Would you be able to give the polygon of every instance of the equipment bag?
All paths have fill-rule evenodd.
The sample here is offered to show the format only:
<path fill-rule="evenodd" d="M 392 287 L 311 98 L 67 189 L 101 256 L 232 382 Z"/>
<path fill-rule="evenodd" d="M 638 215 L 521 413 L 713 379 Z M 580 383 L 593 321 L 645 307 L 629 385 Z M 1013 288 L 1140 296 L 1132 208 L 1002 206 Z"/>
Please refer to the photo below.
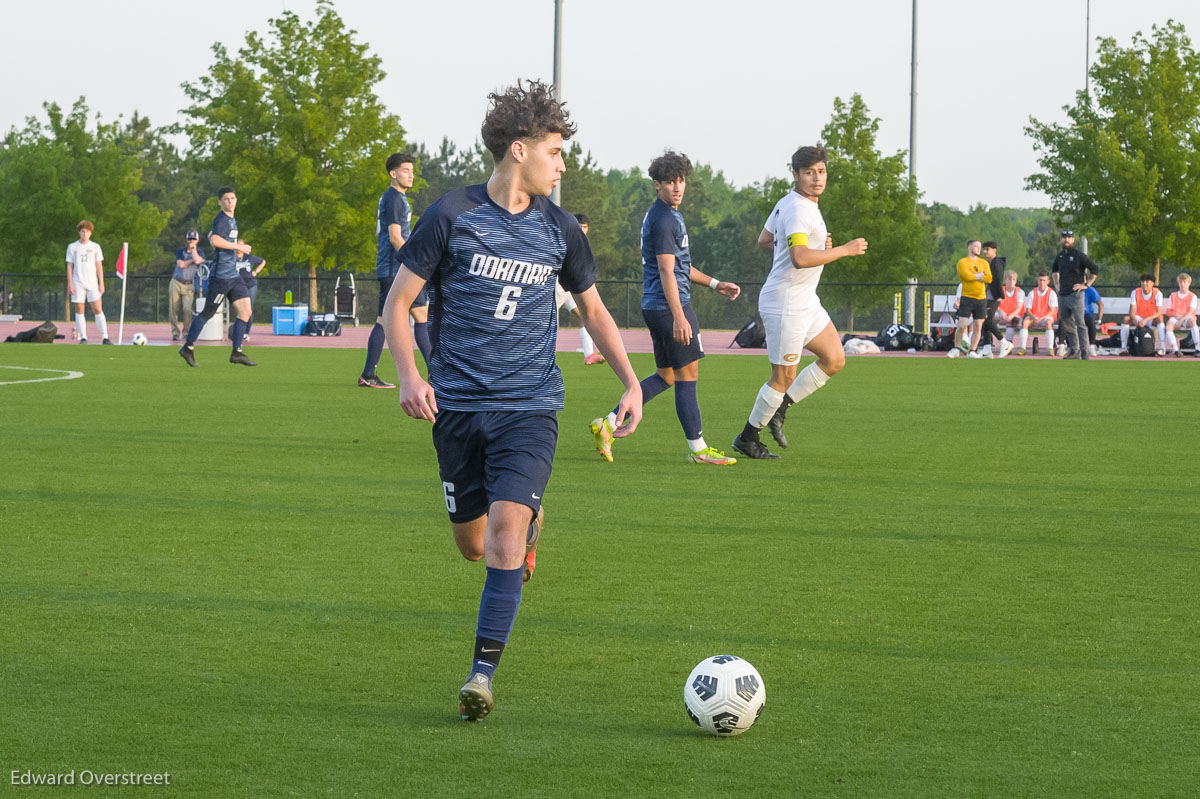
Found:
<path fill-rule="evenodd" d="M 20 332 L 15 335 L 6 338 L 6 342 L 45 343 L 51 343 L 57 338 L 61 338 L 57 333 L 57 327 L 51 321 L 46 321 L 37 327 L 29 330 Z"/>
<path fill-rule="evenodd" d="M 894 351 L 907 350 L 915 347 L 915 338 L 912 329 L 908 325 L 891 324 L 879 332 L 874 339 L 875 343 L 883 350 Z"/>
<path fill-rule="evenodd" d="M 1131 356 L 1140 356 L 1147 357 L 1155 355 L 1154 336 L 1153 331 L 1148 327 L 1135 327 L 1130 331 L 1129 342 L 1129 352 Z"/>
<path fill-rule="evenodd" d="M 735 344 L 741 348 L 764 348 L 766 345 L 766 335 L 762 324 L 756 317 L 744 326 L 735 336 L 731 345 Z"/>
<path fill-rule="evenodd" d="M 309 318 L 303 329 L 303 334 L 309 336 L 341 336 L 341 325 L 339 321 L 335 319 L 323 319 Z"/>

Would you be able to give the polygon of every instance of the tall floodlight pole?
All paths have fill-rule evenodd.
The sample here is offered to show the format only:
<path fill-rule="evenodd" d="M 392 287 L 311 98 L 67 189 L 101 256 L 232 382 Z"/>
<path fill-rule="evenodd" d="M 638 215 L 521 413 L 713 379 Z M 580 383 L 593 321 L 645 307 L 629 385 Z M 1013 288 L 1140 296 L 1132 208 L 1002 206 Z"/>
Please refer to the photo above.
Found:
<path fill-rule="evenodd" d="M 1090 0 L 1086 1 L 1085 25 L 1085 96 L 1090 104 Z M 1088 239 L 1085 233 L 1080 239 L 1082 248 L 1082 252 L 1086 255 L 1088 252 Z"/>
<path fill-rule="evenodd" d="M 910 183 L 915 180 L 916 127 L 917 93 L 917 0 L 912 0 L 911 76 L 910 115 L 909 171 Z M 916 278 L 909 278 L 906 294 L 906 301 L 905 323 L 915 329 L 916 321 L 916 313 L 917 283 Z"/>
<path fill-rule="evenodd" d="M 562 101 L 562 38 L 563 0 L 554 0 L 555 6 L 555 16 L 553 76 L 555 99 L 560 102 Z M 554 187 L 550 196 L 552 201 L 557 205 L 561 205 L 561 185 Z"/>

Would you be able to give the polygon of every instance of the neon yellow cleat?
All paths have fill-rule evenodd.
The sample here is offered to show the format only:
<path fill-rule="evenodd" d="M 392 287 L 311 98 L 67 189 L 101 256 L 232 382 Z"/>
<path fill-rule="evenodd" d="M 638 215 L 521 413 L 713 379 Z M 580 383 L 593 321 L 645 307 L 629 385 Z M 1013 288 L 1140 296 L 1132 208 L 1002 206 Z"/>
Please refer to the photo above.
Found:
<path fill-rule="evenodd" d="M 726 456 L 721 452 L 710 446 L 704 450 L 689 453 L 689 460 L 695 463 L 723 466 L 733 465 L 737 463 L 737 458 Z"/>
<path fill-rule="evenodd" d="M 600 417 L 590 422 L 590 429 L 595 438 L 595 445 L 597 450 L 604 460 L 611 463 L 613 460 L 611 449 L 613 440 L 613 429 L 607 417 Z"/>

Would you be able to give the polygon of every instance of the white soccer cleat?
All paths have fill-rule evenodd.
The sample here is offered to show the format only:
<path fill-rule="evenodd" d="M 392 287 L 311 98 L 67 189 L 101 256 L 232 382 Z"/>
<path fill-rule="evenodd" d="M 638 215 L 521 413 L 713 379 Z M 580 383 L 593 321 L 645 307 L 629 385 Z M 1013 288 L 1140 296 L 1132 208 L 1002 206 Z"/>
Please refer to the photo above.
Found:
<path fill-rule="evenodd" d="M 970 359 L 982 359 L 986 356 L 981 355 L 976 351 L 971 351 L 967 353 L 966 357 Z"/>
<path fill-rule="evenodd" d="M 948 352 L 946 357 L 951 358 L 956 358 L 961 356 L 962 352 L 959 348 L 955 347 Z"/>
<path fill-rule="evenodd" d="M 1005 340 L 1001 343 L 999 358 L 1005 358 L 1013 351 L 1014 347 L 1012 342 Z"/>

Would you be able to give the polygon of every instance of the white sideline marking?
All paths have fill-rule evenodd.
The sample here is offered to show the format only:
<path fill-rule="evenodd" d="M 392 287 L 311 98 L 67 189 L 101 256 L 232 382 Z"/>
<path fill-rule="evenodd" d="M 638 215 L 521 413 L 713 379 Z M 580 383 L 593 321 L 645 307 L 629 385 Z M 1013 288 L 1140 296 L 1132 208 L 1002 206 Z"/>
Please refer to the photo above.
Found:
<path fill-rule="evenodd" d="M 59 374 L 59 376 L 21 380 L 4 381 L 0 381 L 0 385 L 6 385 L 30 383 L 77 379 L 84 376 L 83 372 L 41 368 L 27 367 L 0 365 L 0 369 L 14 369 L 26 371 L 49 372 L 54 372 Z"/>

